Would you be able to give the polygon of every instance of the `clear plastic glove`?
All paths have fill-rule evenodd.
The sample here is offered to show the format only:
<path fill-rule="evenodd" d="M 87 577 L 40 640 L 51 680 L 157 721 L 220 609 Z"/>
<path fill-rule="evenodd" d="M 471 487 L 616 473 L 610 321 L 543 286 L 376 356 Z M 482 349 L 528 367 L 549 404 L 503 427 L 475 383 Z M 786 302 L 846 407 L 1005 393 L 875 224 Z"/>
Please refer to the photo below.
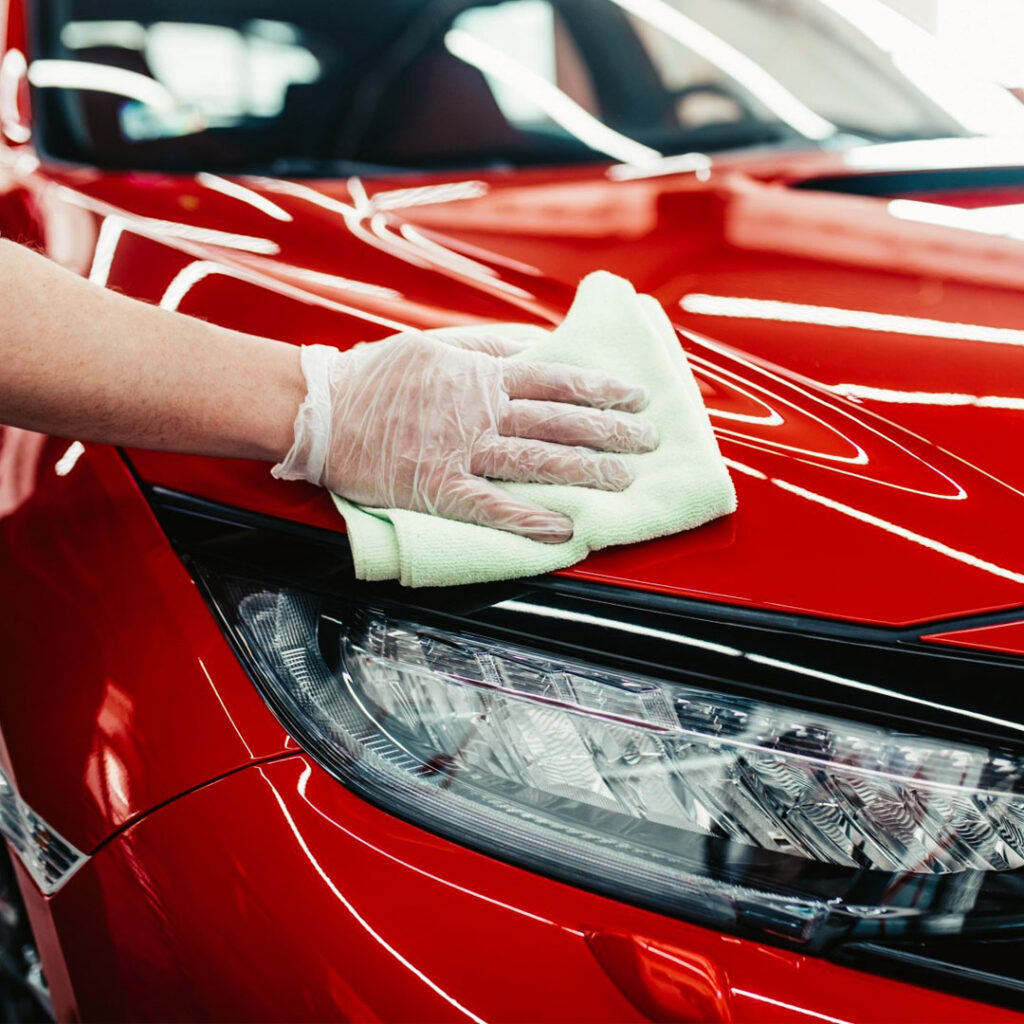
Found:
<path fill-rule="evenodd" d="M 545 542 L 560 543 L 572 537 L 572 520 L 497 487 L 489 479 L 574 485 L 619 491 L 629 486 L 634 476 L 627 462 L 611 452 L 649 452 L 659 443 L 653 425 L 632 413 L 647 405 L 646 390 L 592 371 L 562 365 L 521 362 L 504 358 L 522 349 L 520 344 L 493 337 L 408 333 L 343 352 L 324 346 L 303 347 L 300 358 L 308 392 L 295 420 L 295 443 L 283 461 L 272 469 L 277 478 L 310 480 L 364 506 L 409 509 L 501 529 Z"/>

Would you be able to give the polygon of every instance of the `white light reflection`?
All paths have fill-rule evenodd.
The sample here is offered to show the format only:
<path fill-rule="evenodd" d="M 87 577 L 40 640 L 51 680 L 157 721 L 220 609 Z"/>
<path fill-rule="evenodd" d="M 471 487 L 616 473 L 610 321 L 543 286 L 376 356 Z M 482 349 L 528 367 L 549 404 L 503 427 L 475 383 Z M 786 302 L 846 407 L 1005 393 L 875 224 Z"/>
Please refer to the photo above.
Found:
<path fill-rule="evenodd" d="M 447 183 L 404 189 L 386 190 L 375 193 L 369 202 L 376 210 L 383 211 L 408 208 L 424 205 L 432 205 L 480 198 L 488 194 L 489 186 L 483 181 L 469 180 L 471 181 Z"/>
<path fill-rule="evenodd" d="M 180 223 L 135 215 L 129 216 L 112 205 L 82 194 L 69 187 L 61 185 L 54 188 L 55 194 L 64 202 L 119 221 L 121 228 L 146 237 L 170 237 L 205 245 L 210 245 L 263 255 L 277 255 L 281 249 L 270 239 L 248 236 Z"/>
<path fill-rule="evenodd" d="M 324 813 L 306 794 L 311 771 L 308 767 L 301 775 L 298 786 L 299 795 L 306 801 L 308 807 L 332 826 L 342 832 L 350 839 L 398 865 L 439 884 L 534 921 L 547 925 L 555 926 L 568 933 L 582 937 L 585 933 L 583 931 L 527 911 L 521 907 L 505 903 L 501 901 L 460 885 L 449 879 L 436 875 L 389 852 L 371 843 L 364 837 L 346 828 L 343 824 Z"/>
<path fill-rule="evenodd" d="M 491 268 L 431 242 L 429 247 L 422 247 L 390 231 L 384 214 L 374 206 L 359 178 L 354 176 L 346 181 L 353 203 L 346 203 L 300 183 L 261 178 L 261 184 L 268 189 L 303 200 L 342 217 L 348 229 L 354 236 L 372 247 L 413 265 L 428 269 L 436 269 L 483 282 L 492 287 L 520 298 L 533 299 L 532 295 L 502 280 Z M 439 253 L 444 255 L 444 259 L 437 258 Z"/>
<path fill-rule="evenodd" d="M 22 123 L 18 105 L 18 95 L 20 84 L 27 72 L 27 63 L 24 54 L 19 50 L 11 48 L 0 60 L 0 128 L 10 141 L 15 144 L 27 143 L 31 137 L 31 129 Z"/>
<path fill-rule="evenodd" d="M 90 21 L 70 21 L 62 27 L 60 35 L 62 45 L 73 50 L 102 46 L 113 46 L 140 51 L 144 50 L 146 43 L 146 30 L 139 22 L 123 20 L 117 21 Z"/>
<path fill-rule="evenodd" d="M 701 182 L 709 180 L 713 162 L 711 157 L 702 153 L 692 152 L 686 154 L 664 157 L 654 164 L 641 166 L 626 164 L 615 165 L 607 170 L 607 177 L 612 181 L 629 181 L 647 179 L 667 175 L 675 175 L 692 172 Z"/>
<path fill-rule="evenodd" d="M 146 75 L 112 66 L 72 60 L 41 59 L 33 61 L 28 68 L 28 79 L 35 88 L 61 88 L 103 92 L 133 99 L 161 113 L 175 113 L 178 109 L 178 104 L 174 96 L 166 87 Z"/>
<path fill-rule="evenodd" d="M 819 0 L 889 55 L 894 65 L 930 99 L 969 130 L 983 134 L 1020 130 L 1024 125 L 1024 107 L 1006 90 L 977 76 L 970 67 L 955 51 L 943 49 L 932 35 L 905 16 L 878 0 Z"/>
<path fill-rule="evenodd" d="M 206 172 L 201 172 L 196 175 L 196 180 L 199 185 L 244 203 L 279 221 L 286 222 L 294 221 L 292 215 L 271 200 L 249 188 L 216 175 Z"/>
<path fill-rule="evenodd" d="M 957 138 L 900 142 L 853 148 L 844 154 L 843 161 L 849 167 L 861 170 L 940 170 L 1019 166 L 1021 162 L 1021 143 L 1019 138 L 990 137 L 986 138 Z"/>
<path fill-rule="evenodd" d="M 193 261 L 184 267 L 172 280 L 159 301 L 161 307 L 172 311 L 176 311 L 185 297 L 192 288 L 201 281 L 210 276 L 219 274 L 229 276 L 233 276 L 230 271 L 220 264 L 210 261 Z"/>
<path fill-rule="evenodd" d="M 794 672 L 801 675 L 859 690 L 897 699 L 902 702 L 907 702 L 970 718 L 976 721 L 1008 728 L 1020 732 L 1024 732 L 1024 727 L 1021 723 L 982 714 L 965 708 L 952 706 L 910 695 L 901 691 L 897 691 L 810 668 L 759 654 L 748 653 L 743 656 L 751 662 Z"/>
<path fill-rule="evenodd" d="M 772 478 L 771 483 L 788 492 L 836 511 L 961 563 L 1015 583 L 1024 584 L 1024 574 L 1010 570 L 899 526 L 881 518 L 815 493 L 781 479 Z"/>
<path fill-rule="evenodd" d="M 726 457 L 724 460 L 728 466 L 744 475 L 767 482 L 783 490 L 849 516 L 868 525 L 873 526 L 969 566 L 1015 582 L 1024 583 L 1024 574 L 1018 573 L 959 550 L 870 514 L 825 497 L 778 478 L 773 478 L 758 470 Z"/>
<path fill-rule="evenodd" d="M 113 216 L 108 216 L 103 219 L 95 246 L 93 260 L 89 274 L 89 282 L 105 287 L 108 281 L 116 249 L 125 227 L 124 221 L 120 218 Z"/>
<path fill-rule="evenodd" d="M 769 479 L 765 473 L 729 458 L 722 457 L 727 466 L 741 473 L 741 474 L 765 481 Z"/>
<path fill-rule="evenodd" d="M 864 311 L 770 300 L 690 293 L 679 302 L 685 312 L 709 316 L 794 323 L 954 340 L 1018 346 L 1024 346 L 1024 330 L 994 327 Z"/>
<path fill-rule="evenodd" d="M 397 301 L 403 298 L 402 293 L 392 288 L 373 284 L 318 271 L 277 262 L 274 266 L 276 272 L 303 282 L 336 290 L 356 293 L 383 300 Z"/>
<path fill-rule="evenodd" d="M 966 209 L 942 204 L 903 199 L 889 201 L 887 208 L 889 214 L 898 219 L 1019 240 L 1024 240 L 1024 204 L 1017 204 L 971 209 Z"/>
<path fill-rule="evenodd" d="M 897 404 L 924 405 L 943 407 L 969 407 L 1024 411 L 1024 398 L 1020 397 L 983 395 L 979 396 L 962 393 L 918 392 L 896 390 L 856 384 L 843 383 L 830 386 L 828 389 L 841 396 L 854 399 Z"/>
<path fill-rule="evenodd" d="M 841 431 L 831 422 L 811 412 L 811 402 L 835 412 L 822 398 L 804 387 L 800 387 L 793 379 L 786 380 L 763 366 L 757 367 L 760 374 L 783 385 L 807 400 L 807 404 L 797 405 L 794 401 L 783 397 L 781 391 L 771 394 L 767 389 L 722 368 L 695 352 L 689 352 L 688 357 L 694 368 L 701 376 L 720 381 L 726 388 L 737 392 L 749 400 L 769 410 L 769 415 L 765 417 L 708 409 L 709 417 L 773 427 L 785 424 L 785 418 L 766 401 L 759 399 L 752 391 L 760 391 L 776 404 L 793 410 L 798 419 L 809 419 L 826 433 L 853 450 L 853 455 L 843 455 L 838 453 L 786 444 L 775 438 L 764 436 L 758 437 L 757 444 L 775 450 L 822 460 L 832 463 L 828 468 L 840 472 L 849 472 L 838 467 L 843 465 L 866 466 L 870 461 L 866 449 L 848 434 Z M 874 428 L 858 421 L 851 415 L 844 412 L 843 416 L 914 458 L 904 446 L 897 444 Z M 737 352 L 704 337 L 699 337 L 702 344 L 733 359 L 737 358 Z M 748 433 L 731 430 L 726 426 L 719 426 L 715 428 L 720 435 L 734 437 L 746 442 L 751 439 Z"/>
<path fill-rule="evenodd" d="M 223 698 L 202 658 L 197 658 L 198 664 L 227 720 L 237 735 L 239 740 L 251 759 L 255 758 L 255 754 L 225 703 Z"/>
<path fill-rule="evenodd" d="M 154 219 L 132 217 L 132 229 L 145 227 L 154 233 L 197 243 L 265 255 L 277 255 L 280 251 L 279 245 L 268 239 L 253 237 L 185 224 Z"/>
<path fill-rule="evenodd" d="M 417 229 L 408 223 L 402 223 L 399 228 L 401 236 L 420 250 L 425 250 L 432 255 L 436 263 L 447 266 L 470 277 L 487 278 L 492 286 L 506 293 L 525 300 L 531 300 L 535 297 L 529 292 L 501 279 L 494 269 L 468 257 L 447 248 L 426 237 Z M 374 222 L 374 229 L 377 230 L 378 224 Z"/>
<path fill-rule="evenodd" d="M 259 768 L 259 772 L 267 784 L 300 848 L 314 870 L 337 900 L 341 903 L 356 922 L 383 948 L 393 957 L 439 996 L 461 1013 L 477 1024 L 487 1024 L 484 1020 L 465 1007 L 401 954 L 376 931 L 341 892 L 313 854 L 297 826 L 280 794 L 263 769 Z M 304 771 L 308 773 L 312 770 L 307 766 Z"/>
<path fill-rule="evenodd" d="M 539 606 L 509 600 L 497 604 L 495 608 L 502 608 L 569 621 L 576 621 L 697 647 L 732 656 L 742 657 L 755 663 L 787 670 L 803 675 L 948 712 L 1024 732 L 1024 726 L 1019 723 L 916 697 L 897 691 L 809 668 L 773 658 L 677 634 L 578 612 Z M 772 480 L 778 484 L 783 482 Z"/>
<path fill-rule="evenodd" d="M 454 56 L 530 99 L 553 121 L 593 150 L 627 164 L 653 165 L 663 157 L 660 152 L 635 141 L 608 127 L 575 102 L 565 93 L 540 75 L 489 44 L 461 29 L 450 29 L 445 36 L 445 46 Z"/>
<path fill-rule="evenodd" d="M 513 600 L 500 602 L 495 607 L 541 616 L 582 623 L 667 641 L 695 647 L 734 657 L 742 656 L 743 652 L 734 648 L 679 634 L 575 611 L 533 605 Z"/>
<path fill-rule="evenodd" d="M 754 992 L 732 988 L 732 994 L 742 996 L 786 1010 L 795 1012 L 831 1024 L 852 1024 L 848 1020 L 834 1017 L 792 1004 L 773 999 Z"/>
<path fill-rule="evenodd" d="M 73 470 L 78 461 L 85 451 L 84 445 L 78 441 L 74 441 L 55 464 L 54 469 L 55 474 L 60 477 L 65 477 Z"/>
<path fill-rule="evenodd" d="M 408 329 L 408 325 L 318 296 L 270 276 L 247 268 L 231 266 L 207 260 L 196 260 L 183 268 L 171 281 L 160 300 L 160 307 L 171 310 L 177 310 L 186 295 L 201 281 L 211 276 L 218 275 L 241 281 L 306 302 L 315 301 L 326 308 L 401 332 Z M 348 290 L 376 289 L 371 285 L 362 285 L 358 282 L 347 282 L 353 287 Z M 330 279 L 336 288 L 344 279 L 324 275 Z M 389 290 L 381 289 L 385 294 L 377 297 L 392 298 Z M 302 268 L 283 268 L 300 272 Z M 275 270 L 283 269 L 275 264 Z"/>
<path fill-rule="evenodd" d="M 672 37 L 721 70 L 751 93 L 781 120 L 807 138 L 817 140 L 829 138 L 838 132 L 837 127 L 810 109 L 759 65 L 733 46 L 662 0 L 612 0 L 616 5 Z"/>

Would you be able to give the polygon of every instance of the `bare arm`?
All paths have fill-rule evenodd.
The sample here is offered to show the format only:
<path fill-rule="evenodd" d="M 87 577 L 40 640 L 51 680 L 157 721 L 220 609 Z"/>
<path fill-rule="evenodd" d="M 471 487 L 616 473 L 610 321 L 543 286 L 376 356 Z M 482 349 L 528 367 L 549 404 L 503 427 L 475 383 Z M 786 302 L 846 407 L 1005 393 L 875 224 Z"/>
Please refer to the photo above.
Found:
<path fill-rule="evenodd" d="M 0 422 L 82 440 L 208 455 L 280 460 L 292 445 L 294 416 L 306 392 L 297 346 L 238 333 L 118 295 L 90 283 L 18 245 L 0 239 L 0 289 L 5 313 L 0 321 Z"/>
<path fill-rule="evenodd" d="M 443 340 L 412 332 L 350 354 L 319 346 L 302 348 L 227 330 L 124 297 L 83 280 L 19 246 L 0 240 L 0 290 L 7 314 L 0 323 L 0 422 L 81 440 L 215 456 L 245 457 L 278 462 L 274 475 L 321 484 L 365 505 L 407 508 L 498 528 L 553 543 L 572 535 L 571 519 L 493 485 L 492 479 L 623 489 L 633 480 L 633 468 L 614 452 L 646 453 L 658 445 L 655 429 L 633 414 L 647 402 L 646 390 L 593 371 L 505 359 L 517 345 L 491 338 Z"/>

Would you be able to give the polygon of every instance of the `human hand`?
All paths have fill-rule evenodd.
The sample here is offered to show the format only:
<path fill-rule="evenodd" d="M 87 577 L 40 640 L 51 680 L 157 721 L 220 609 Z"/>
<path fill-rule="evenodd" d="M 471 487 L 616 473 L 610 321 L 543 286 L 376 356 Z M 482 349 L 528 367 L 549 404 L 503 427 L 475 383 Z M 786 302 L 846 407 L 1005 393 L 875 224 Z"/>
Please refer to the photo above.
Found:
<path fill-rule="evenodd" d="M 499 488 L 491 480 L 563 484 L 619 491 L 629 486 L 634 476 L 627 462 L 614 453 L 653 451 L 659 440 L 652 424 L 633 414 L 647 405 L 647 391 L 598 372 L 563 365 L 509 360 L 522 346 L 504 339 L 409 332 L 343 352 L 322 345 L 302 348 L 301 360 L 308 391 L 295 422 L 295 444 L 273 473 L 277 478 L 310 480 L 364 506 L 405 508 L 505 530 L 541 541 L 558 544 L 573 536 L 571 519 Z"/>

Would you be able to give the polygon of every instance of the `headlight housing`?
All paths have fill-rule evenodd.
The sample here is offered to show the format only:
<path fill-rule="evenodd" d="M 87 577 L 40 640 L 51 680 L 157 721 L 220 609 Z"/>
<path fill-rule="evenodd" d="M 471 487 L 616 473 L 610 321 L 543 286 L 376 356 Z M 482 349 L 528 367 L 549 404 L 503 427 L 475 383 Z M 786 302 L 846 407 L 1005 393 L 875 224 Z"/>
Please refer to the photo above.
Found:
<path fill-rule="evenodd" d="M 578 657 L 559 657 L 507 639 L 422 621 L 386 604 L 374 607 L 199 569 L 210 595 L 263 695 L 303 747 L 347 786 L 390 812 L 466 845 L 565 881 L 724 930 L 819 951 L 856 941 L 929 938 L 1024 928 L 1024 760 L 1013 749 L 917 734 L 738 693 L 705 668 L 684 682 L 598 666 Z M 759 657 L 740 648 L 691 638 L 679 650 L 730 663 Z"/>

